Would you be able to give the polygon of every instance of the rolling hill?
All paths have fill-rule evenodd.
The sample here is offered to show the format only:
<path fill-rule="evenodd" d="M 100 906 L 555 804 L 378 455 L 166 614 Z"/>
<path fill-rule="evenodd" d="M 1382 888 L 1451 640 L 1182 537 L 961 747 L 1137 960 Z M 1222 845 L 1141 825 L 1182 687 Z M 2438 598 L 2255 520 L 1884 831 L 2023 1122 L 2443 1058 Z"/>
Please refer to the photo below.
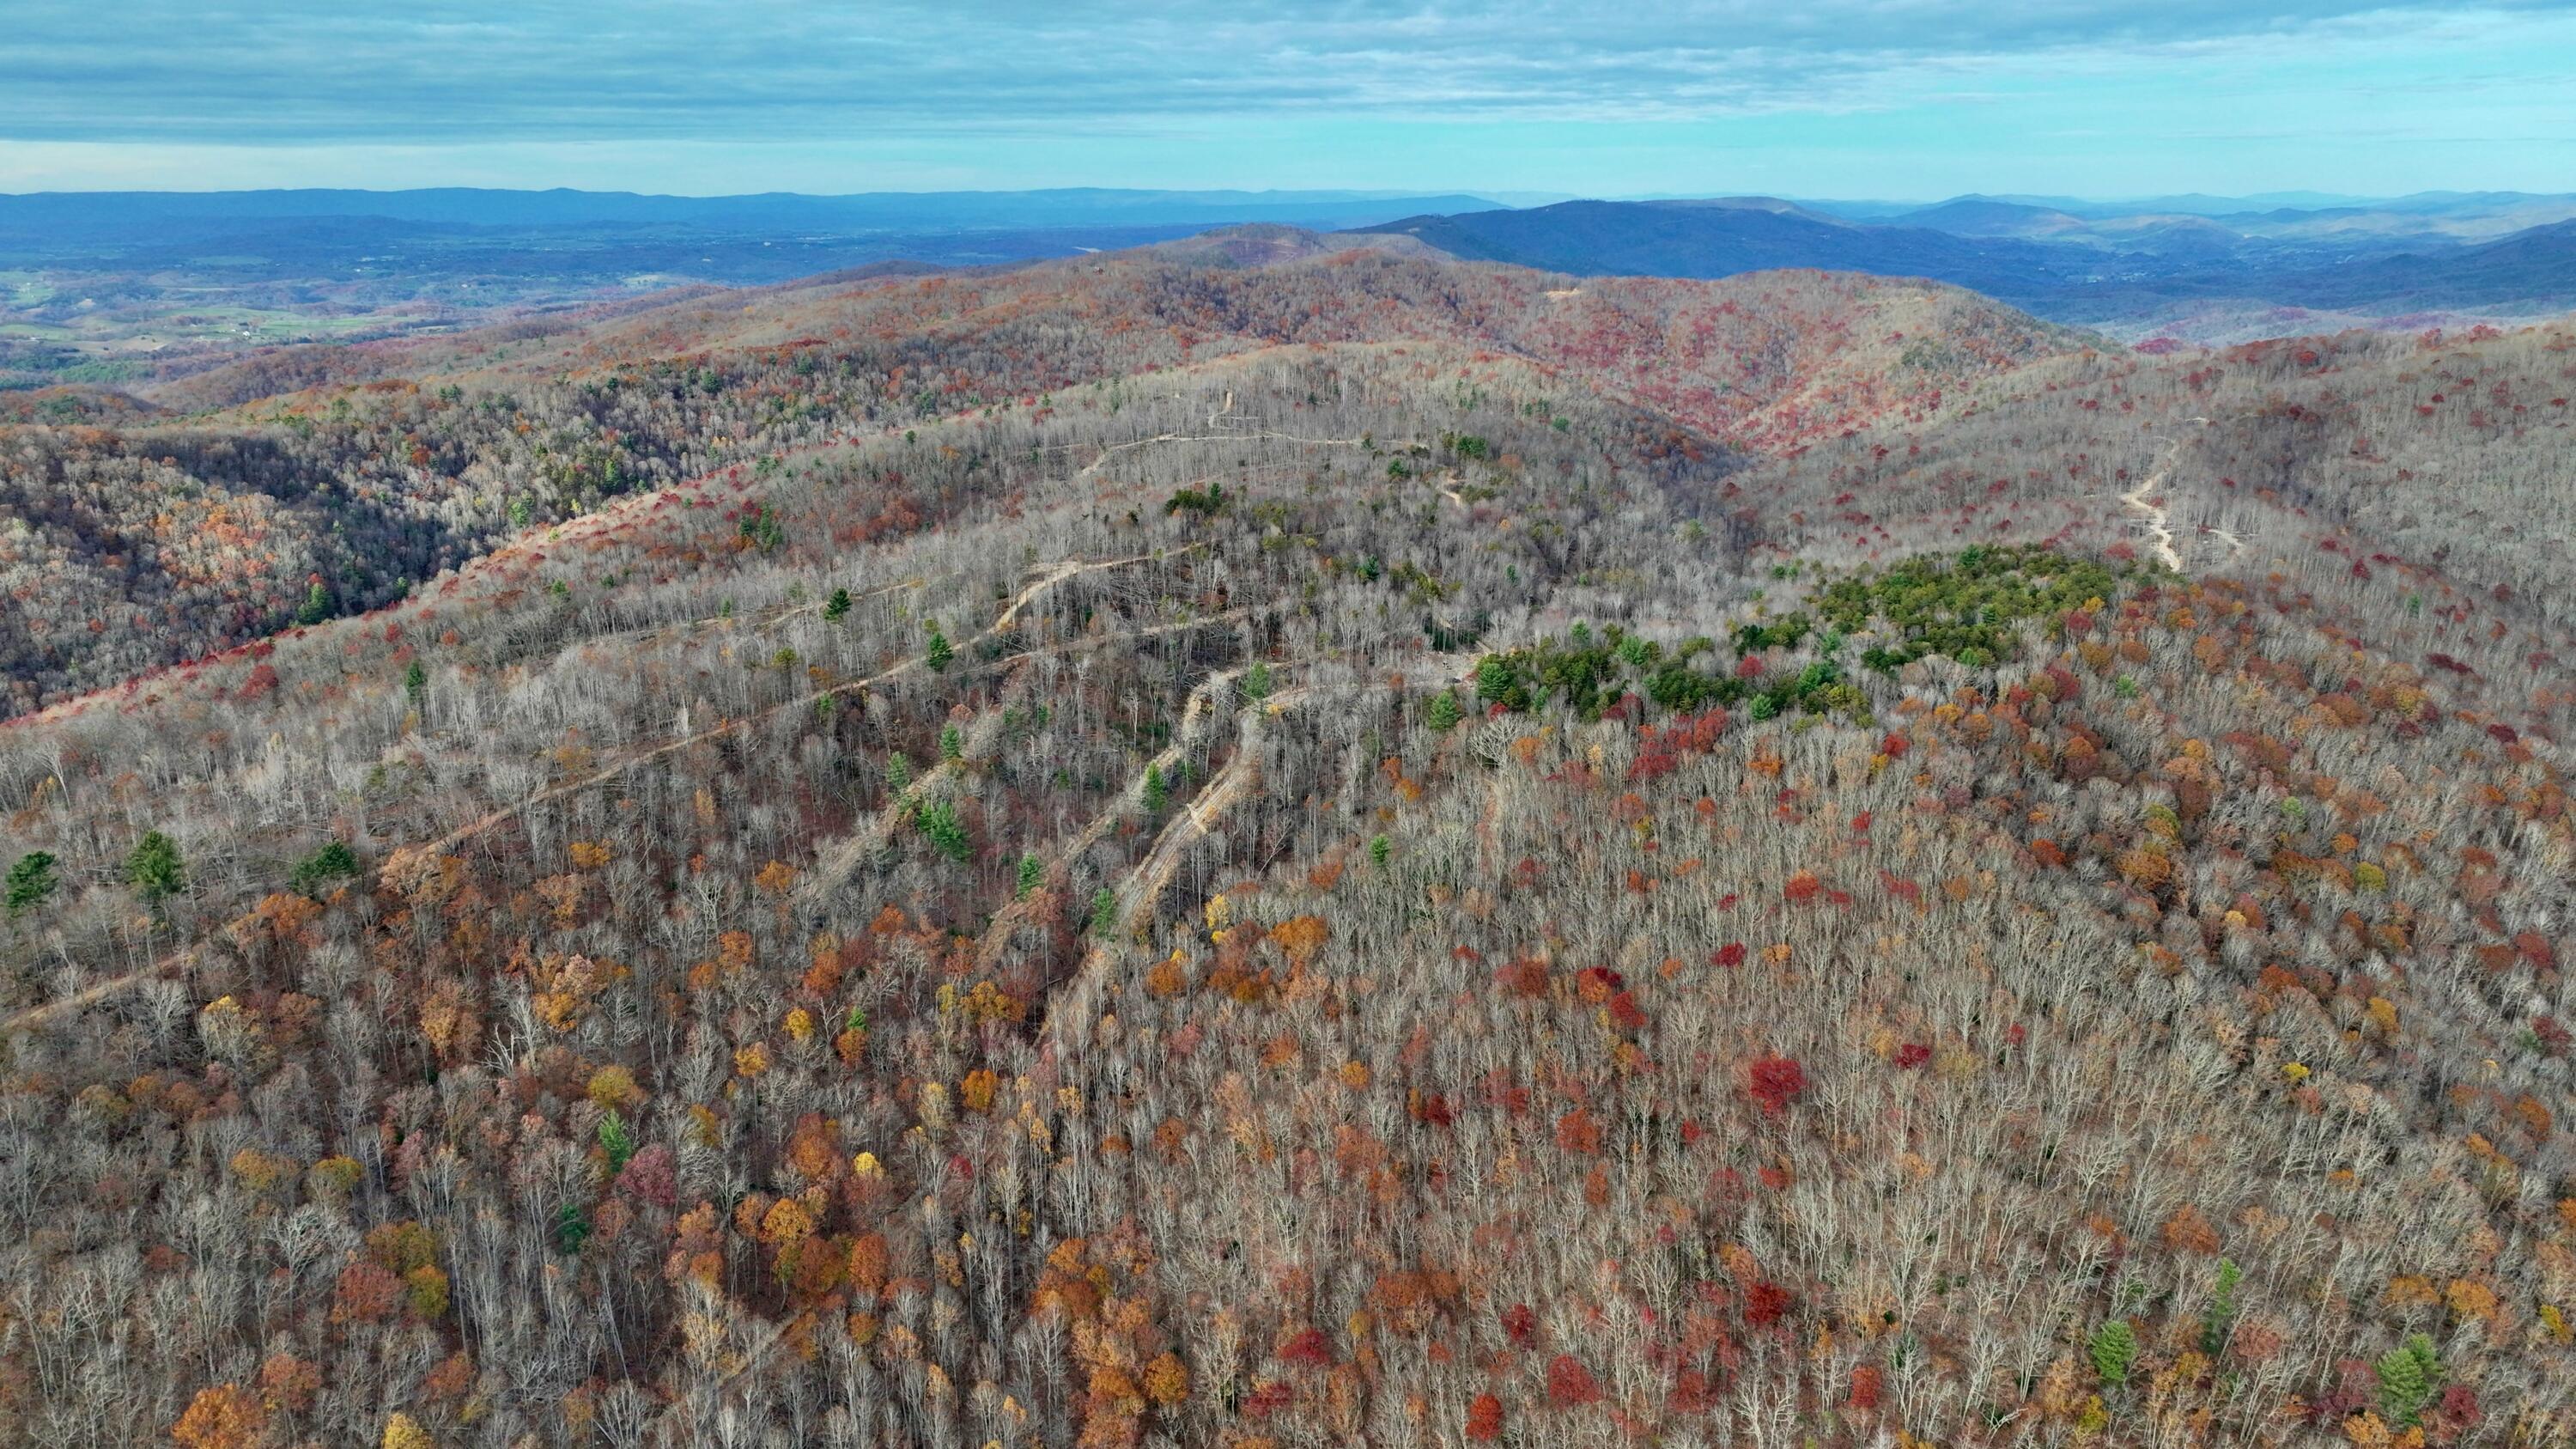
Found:
<path fill-rule="evenodd" d="M 598 307 L 688 285 L 765 286 L 876 264 L 978 268 L 1130 248 L 1239 224 L 1341 227 L 1425 211 L 1466 212 L 1498 204 L 1469 194 L 1408 195 L 1345 191 L 1163 191 L 1069 188 L 1042 191 L 685 197 L 590 192 L 443 188 L 405 191 L 305 190 L 0 194 L 0 396 L 59 383 L 149 383 L 204 369 L 281 343 L 345 341 L 443 332 Z"/>
<path fill-rule="evenodd" d="M 1933 278 L 2003 297 L 2060 281 L 2079 259 L 2020 241 L 1990 242 L 1925 227 L 1863 226 L 1797 211 L 1660 202 L 1627 203 L 1579 201 L 1526 210 L 1412 217 L 1355 230 L 1407 235 L 1450 255 L 1567 273 L 1715 278 L 1768 269 L 1805 268 Z"/>
<path fill-rule="evenodd" d="M 0 551 L 0 647 L 20 709 L 103 686 L 153 667 L 252 642 L 291 622 L 381 606 L 528 524 L 574 517 L 621 497 L 817 442 L 872 435 L 1104 380 L 1275 345 L 1418 340 L 1503 350 L 1651 407 L 1730 447 L 1771 448 L 1845 428 L 1886 411 L 1925 408 L 1943 387 L 2066 344 L 2066 334 L 1953 289 L 1852 278 L 1766 277 L 1714 285 L 1631 279 L 1574 287 L 1539 274 L 1478 271 L 1372 252 L 1334 253 L 1305 232 L 1252 236 L 1288 262 L 1247 268 L 1192 246 L 967 277 L 872 276 L 759 291 L 702 293 L 582 321 L 562 318 L 437 339 L 287 350 L 144 390 L 175 419 L 14 429 L 0 465 L 0 507 L 15 523 Z M 1937 355 L 1899 339 L 1929 333 L 1948 339 Z"/>
<path fill-rule="evenodd" d="M 2408 253 L 2331 268 L 2286 273 L 2268 285 L 2267 292 L 2303 305 L 2345 308 L 2366 307 L 2395 311 L 2470 306 L 2531 305 L 2557 306 L 2576 300 L 2576 219 L 2527 229 L 2490 243 L 2427 254 Z"/>
<path fill-rule="evenodd" d="M 1407 218 L 1358 230 L 1410 237 L 1452 256 L 1533 266 L 1573 274 L 1718 278 L 1766 268 L 1810 267 L 1929 278 L 1978 290 L 2046 318 L 2135 340 L 2161 335 L 2223 343 L 2354 324 L 2416 329 L 2431 323 L 2532 320 L 2576 307 L 2576 224 L 2542 198 L 2513 198 L 2480 214 L 2547 220 L 2491 239 L 2475 239 L 2474 221 L 2432 212 L 2279 213 L 2269 217 L 2144 212 L 2087 215 L 2010 200 L 1971 198 L 1859 220 L 1754 205 L 1576 202 L 1532 209 Z"/>
<path fill-rule="evenodd" d="M 543 326 L 276 356 L 160 389 L 165 416 L 0 430 L 15 476 L 12 594 L 28 713 L 0 728 L 11 856 L 0 988 L 0 1444 L 1140 1444 L 1509 1443 L 2530 1445 L 2564 1440 L 2576 1381 L 2567 731 L 2576 724 L 2576 605 L 2563 585 L 2576 328 L 2319 337 L 2154 357 L 2099 344 L 1949 286 L 1797 271 L 1710 282 L 1566 277 L 1267 232 L 998 272 L 714 292 Z M 247 577 L 297 579 L 286 542 L 416 583 L 284 630 Z M 75 566 L 145 622 L 65 613 Z M 74 698 L 67 684 L 247 640 Z"/>

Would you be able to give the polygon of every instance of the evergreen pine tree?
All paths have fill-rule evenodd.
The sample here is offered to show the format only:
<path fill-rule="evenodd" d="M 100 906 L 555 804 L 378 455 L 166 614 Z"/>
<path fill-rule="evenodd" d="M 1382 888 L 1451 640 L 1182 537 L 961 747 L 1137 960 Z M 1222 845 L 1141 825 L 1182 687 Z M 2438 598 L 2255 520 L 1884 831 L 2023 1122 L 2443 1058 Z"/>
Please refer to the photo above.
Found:
<path fill-rule="evenodd" d="M 319 891 L 330 881 L 355 877 L 359 872 L 358 862 L 346 844 L 333 840 L 295 866 L 290 878 L 290 886 L 298 893 L 318 898 Z"/>
<path fill-rule="evenodd" d="M 2428 1335 L 2418 1333 L 2410 1335 L 2399 1347 L 2380 1359 L 2375 1366 L 2381 1407 L 2400 1428 L 2415 1427 L 2443 1374 L 2434 1345 Z"/>
<path fill-rule="evenodd" d="M 156 830 L 146 834 L 126 858 L 125 877 L 147 901 L 155 904 L 185 888 L 186 878 L 184 866 L 176 846 L 166 835 Z"/>
<path fill-rule="evenodd" d="M 2203 1352 L 2214 1357 L 2224 1349 L 2236 1314 L 2235 1291 L 2241 1279 L 2241 1271 L 2232 1261 L 2222 1258 L 2219 1264 L 2217 1280 L 2211 1301 L 2204 1315 L 2199 1344 Z"/>
<path fill-rule="evenodd" d="M 608 1160 L 609 1170 L 613 1174 L 621 1170 L 637 1149 L 630 1129 L 620 1114 L 612 1108 L 603 1116 L 597 1127 L 598 1140 Z"/>
<path fill-rule="evenodd" d="M 22 855 L 10 868 L 6 881 L 6 911 L 13 918 L 41 904 L 52 896 L 58 884 L 55 873 L 56 857 L 45 851 L 33 851 Z"/>
<path fill-rule="evenodd" d="M 2106 1323 L 2091 1336 L 2088 1347 L 2091 1360 L 2102 1383 L 2115 1388 L 2124 1384 L 2140 1349 L 2134 1331 L 2127 1319 L 2114 1319 Z"/>
<path fill-rule="evenodd" d="M 924 808 L 919 817 L 920 828 L 935 850 L 960 864 L 970 863 L 974 853 L 971 837 L 964 824 L 958 819 L 952 802 L 940 800 Z"/>

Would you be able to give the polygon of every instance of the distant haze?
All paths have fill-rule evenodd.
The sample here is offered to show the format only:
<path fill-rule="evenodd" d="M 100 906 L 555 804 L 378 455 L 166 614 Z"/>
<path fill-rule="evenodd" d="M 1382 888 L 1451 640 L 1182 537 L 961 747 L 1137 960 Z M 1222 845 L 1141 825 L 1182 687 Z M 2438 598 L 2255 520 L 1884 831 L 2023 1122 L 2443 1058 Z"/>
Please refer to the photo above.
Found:
<path fill-rule="evenodd" d="M 2135 342 L 2227 342 L 2299 331 L 2514 323 L 2576 308 L 2576 194 L 2440 191 L 2377 199 L 2338 193 L 2176 194 L 2117 201 L 2046 195 L 1963 195 L 1937 202 L 1726 195 L 1618 202 L 1455 191 L 1053 189 L 693 196 L 567 190 L 306 188 L 245 191 L 65 191 L 1 196 L 0 303 L 0 390 L 183 375 L 267 344 L 452 330 L 479 319 L 593 305 L 678 286 L 761 286 L 862 269 L 992 268 L 1168 243 L 1217 228 L 1258 229 L 1196 253 L 1226 264 L 1279 247 L 1422 246 L 1462 258 L 1571 274 L 1715 278 L 1788 267 L 1928 278 L 1968 286 L 2047 318 Z"/>
<path fill-rule="evenodd" d="M 1830 0 L 1796 6 L 1705 0 L 1617 9 L 1565 0 L 1299 0 L 1248 8 L 1081 0 L 783 5 L 716 0 L 356 7 L 287 0 L 251 7 L 19 0 L 0 51 L 0 191 L 295 186 L 558 186 L 691 194 L 1008 189 L 1041 186 L 1364 188 L 1489 196 L 1770 193 L 1926 200 L 1964 192 L 2048 196 L 2547 188 L 2576 171 L 2564 78 L 2576 72 L 2576 18 L 2556 6 L 2480 0 L 2459 7 L 2336 0 L 2085 0 L 2044 7 Z"/>
<path fill-rule="evenodd" d="M 1340 191 L 1163 191 L 1068 188 L 1010 192 L 880 193 L 830 196 L 777 193 L 699 197 L 553 189 L 538 191 L 473 188 L 382 190 L 305 188 L 237 191 L 69 192 L 0 197 L 0 232 L 22 227 L 95 232 L 118 241 L 126 229 L 183 220 L 200 223 L 362 216 L 403 222 L 492 227 L 571 227 L 615 224 L 836 232 L 1085 226 L 1201 226 L 1263 222 L 1311 226 L 1352 226 L 1423 211 L 1474 211 L 1508 204 L 1474 195 Z"/>

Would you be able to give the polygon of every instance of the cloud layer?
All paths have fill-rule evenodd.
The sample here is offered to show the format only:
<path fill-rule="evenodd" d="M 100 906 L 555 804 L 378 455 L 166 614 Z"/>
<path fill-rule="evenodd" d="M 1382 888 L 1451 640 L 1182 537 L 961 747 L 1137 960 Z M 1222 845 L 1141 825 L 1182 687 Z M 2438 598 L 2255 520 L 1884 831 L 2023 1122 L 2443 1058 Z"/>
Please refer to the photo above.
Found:
<path fill-rule="evenodd" d="M 2576 169 L 2576 4 L 2502 0 L 2374 6 L 2325 0 L 1629 0 L 1280 0 L 1250 5 L 1137 0 L 461 0 L 430 7 L 314 0 L 14 0 L 0 24 L 0 188 L 488 184 L 698 191 L 1007 188 L 1045 185 L 1491 187 L 1599 194 L 1730 191 L 1931 197 L 1967 189 L 2110 193 L 2310 187 L 2377 193 L 2446 186 L 2556 188 Z"/>
<path fill-rule="evenodd" d="M 533 0 L 412 7 L 291 0 L 237 8 L 164 0 L 18 0 L 0 56 L 0 137 L 19 140 L 253 143 L 807 139 L 858 130 L 1004 134 L 1069 126 L 1151 130 L 1255 113 L 1571 121 L 1677 121 L 1785 109 L 1866 107 L 1939 74 L 1963 84 L 1997 61 L 2101 52 L 2141 55 L 2233 43 L 2305 44 L 2431 21 L 2427 14 L 2316 0 L 2090 0 L 2022 6 L 1947 0 L 1677 0 L 1622 6 L 1549 0 L 1507 5 L 1328 0 L 1254 6 L 1091 0 L 849 4 L 754 0 Z M 2482 5 L 2481 16 L 2558 7 Z"/>

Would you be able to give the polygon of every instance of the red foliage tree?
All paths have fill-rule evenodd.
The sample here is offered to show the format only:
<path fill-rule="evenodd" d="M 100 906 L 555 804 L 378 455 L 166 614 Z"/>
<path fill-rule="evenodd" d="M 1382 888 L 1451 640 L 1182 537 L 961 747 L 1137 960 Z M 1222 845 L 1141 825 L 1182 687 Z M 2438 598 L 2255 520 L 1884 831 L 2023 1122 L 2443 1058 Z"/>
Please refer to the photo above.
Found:
<path fill-rule="evenodd" d="M 1805 1091 L 1807 1083 L 1803 1067 L 1796 1059 L 1779 1056 L 1767 1056 L 1752 1063 L 1749 1092 L 1767 1114 L 1777 1115 Z"/>
<path fill-rule="evenodd" d="M 1792 1295 L 1777 1284 L 1766 1280 L 1754 1282 L 1745 1293 L 1744 1314 L 1747 1324 L 1754 1327 L 1768 1326 L 1786 1316 L 1793 1305 Z"/>
<path fill-rule="evenodd" d="M 1330 1342 L 1319 1328 L 1308 1327 L 1290 1337 L 1278 1350 L 1278 1356 L 1283 1362 L 1308 1367 L 1323 1367 L 1331 1362 Z"/>
<path fill-rule="evenodd" d="M 1559 1354 L 1550 1361 L 1547 1370 L 1548 1395 L 1551 1405 L 1560 1409 L 1579 1407 L 1598 1401 L 1601 1397 L 1601 1391 L 1594 1377 L 1584 1364 L 1569 1354 Z"/>
<path fill-rule="evenodd" d="M 1716 1391 L 1707 1374 L 1699 1369 L 1685 1367 L 1677 1373 L 1674 1386 L 1668 1398 L 1668 1408 L 1676 1415 L 1703 1415 L 1713 1410 L 1717 1402 Z"/>
<path fill-rule="evenodd" d="M 2439 1432 L 2443 1438 L 2455 1437 L 2477 1427 L 2483 1417 L 2476 1390 L 2467 1384 L 2454 1383 L 2444 1387 L 2438 1403 Z"/>
<path fill-rule="evenodd" d="M 1648 1016 L 1635 1001 L 1632 992 L 1622 990 L 1613 995 L 1608 1004 L 1608 1010 L 1614 1024 L 1622 1030 L 1633 1031 L 1641 1029 L 1647 1024 Z"/>
<path fill-rule="evenodd" d="M 403 1283 L 392 1273 L 370 1261 L 360 1260 L 349 1265 L 340 1275 L 335 1286 L 331 1321 L 343 1323 L 370 1323 L 380 1321 L 391 1314 L 402 1295 Z"/>
<path fill-rule="evenodd" d="M 1555 1130 L 1556 1144 L 1566 1152 L 1579 1155 L 1592 1155 L 1598 1153 L 1601 1147 L 1602 1133 L 1598 1122 L 1584 1108 L 1576 1107 L 1559 1118 Z"/>

